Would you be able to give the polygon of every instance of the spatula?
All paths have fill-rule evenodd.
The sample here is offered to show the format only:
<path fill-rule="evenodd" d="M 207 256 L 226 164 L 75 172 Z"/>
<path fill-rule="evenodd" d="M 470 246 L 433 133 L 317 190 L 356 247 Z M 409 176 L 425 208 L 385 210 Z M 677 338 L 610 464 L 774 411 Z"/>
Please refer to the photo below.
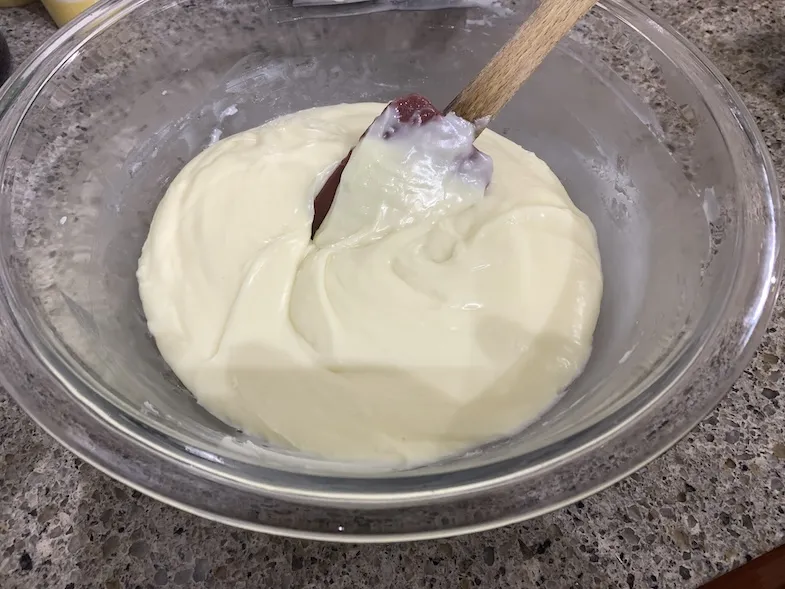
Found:
<path fill-rule="evenodd" d="M 497 113 L 512 97 L 562 37 L 566 35 L 579 19 L 587 13 L 597 0 L 541 0 L 539 6 L 472 81 L 465 87 L 447 107 L 444 112 L 451 112 L 475 124 L 476 134 L 481 133 Z M 406 125 L 422 125 L 443 114 L 429 100 L 419 95 L 414 94 L 389 103 L 397 113 L 398 123 Z M 314 199 L 314 217 L 312 227 L 312 237 L 320 227 L 331 207 L 343 172 L 351 156 L 351 151 L 336 168 Z"/>

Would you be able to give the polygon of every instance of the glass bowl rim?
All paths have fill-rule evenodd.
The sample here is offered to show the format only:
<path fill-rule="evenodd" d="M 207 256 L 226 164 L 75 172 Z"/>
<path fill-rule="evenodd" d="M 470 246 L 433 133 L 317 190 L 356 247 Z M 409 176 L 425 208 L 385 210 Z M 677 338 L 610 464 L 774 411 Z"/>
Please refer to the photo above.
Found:
<path fill-rule="evenodd" d="M 723 385 L 693 414 L 685 416 L 676 434 L 657 443 L 613 475 L 546 507 L 507 515 L 481 524 L 400 535 L 376 536 L 333 534 L 268 526 L 224 516 L 159 492 L 129 474 L 122 463 L 100 458 L 100 451 L 88 449 L 61 428 L 26 395 L 19 381 L 13 381 L 4 362 L 0 362 L 0 381 L 25 411 L 49 434 L 87 462 L 133 488 L 179 508 L 225 523 L 272 533 L 332 540 L 357 541 L 437 537 L 485 529 L 530 518 L 561 507 L 609 486 L 653 460 L 682 438 L 720 401 L 750 359 L 773 308 L 782 271 L 781 241 L 782 237 L 779 188 L 769 154 L 753 119 L 725 78 L 691 43 L 632 0 L 605 0 L 597 4 L 638 35 L 646 36 L 656 46 L 662 48 L 651 39 L 659 37 L 680 51 L 680 58 L 692 61 L 692 76 L 700 76 L 714 83 L 725 108 L 733 109 L 734 119 L 748 141 L 761 174 L 759 180 L 767 189 L 763 204 L 768 214 L 764 220 L 767 239 L 756 274 L 754 300 L 745 302 L 753 318 L 744 340 L 735 351 L 735 361 L 722 379 Z M 236 477 L 231 468 L 217 467 L 214 460 L 200 455 L 162 433 L 153 431 L 125 415 L 116 420 L 90 390 L 79 390 L 79 385 L 89 388 L 89 384 L 60 362 L 56 353 L 46 349 L 26 325 L 3 259 L 0 271 L 0 319 L 11 328 L 9 336 L 27 352 L 32 364 L 49 378 L 48 382 L 82 414 L 121 444 L 132 446 L 144 458 L 159 460 L 229 488 L 238 486 L 286 502 L 318 505 L 326 502 L 339 508 L 375 507 L 390 511 L 391 519 L 395 509 L 412 508 L 429 504 L 434 497 L 431 490 L 402 493 L 338 492 L 333 495 L 263 485 Z M 4 169 L 10 145 L 37 93 L 69 58 L 92 38 L 151 0 L 106 0 L 98 3 L 54 36 L 19 67 L 0 92 L 0 137 L 8 138 L 0 149 L 0 162 Z M 569 452 L 556 452 L 549 459 L 476 483 L 457 485 L 439 491 L 438 501 L 469 499 L 481 508 L 484 493 L 500 487 L 514 486 L 525 475 L 543 476 L 555 468 L 563 468 L 572 460 L 586 456 L 608 439 L 622 435 L 625 428 L 657 410 L 657 401 L 676 385 L 685 385 L 683 374 L 663 377 L 667 381 L 659 393 L 618 409 L 626 412 L 620 422 L 617 413 L 573 436 Z M 712 357 L 704 345 L 696 345 L 686 366 L 692 366 L 696 357 L 706 364 Z M 35 90 L 25 106 L 14 100 L 29 87 Z M 65 52 L 52 70 L 41 69 L 58 51 Z M 61 370 L 80 382 L 76 386 L 67 377 L 52 378 L 52 374 L 62 374 Z M 613 428 L 602 430 L 612 416 L 617 420 Z M 600 430 L 600 436 L 585 435 Z M 679 73 L 689 76 L 682 65 Z M 712 333 L 703 333 L 704 341 Z"/>

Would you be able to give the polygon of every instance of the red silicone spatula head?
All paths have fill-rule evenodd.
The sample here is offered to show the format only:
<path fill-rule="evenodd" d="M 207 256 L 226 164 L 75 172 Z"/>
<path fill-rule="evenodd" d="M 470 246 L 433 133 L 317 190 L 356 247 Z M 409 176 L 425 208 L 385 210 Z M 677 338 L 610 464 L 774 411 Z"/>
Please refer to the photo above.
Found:
<path fill-rule="evenodd" d="M 437 117 L 441 117 L 442 113 L 426 98 L 420 95 L 413 94 L 391 101 L 386 110 L 392 110 L 392 116 L 382 135 L 384 139 L 391 137 L 404 125 L 415 126 L 420 126 Z M 314 215 L 311 233 L 312 238 L 321 225 L 330 209 L 338 188 L 342 174 L 352 154 L 351 150 L 334 170 L 315 197 L 314 202 Z"/>

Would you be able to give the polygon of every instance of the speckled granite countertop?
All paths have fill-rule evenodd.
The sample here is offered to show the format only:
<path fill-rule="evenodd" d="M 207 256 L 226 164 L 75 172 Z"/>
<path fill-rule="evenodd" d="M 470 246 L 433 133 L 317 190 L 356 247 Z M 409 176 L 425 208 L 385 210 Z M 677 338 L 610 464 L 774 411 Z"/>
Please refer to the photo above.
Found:
<path fill-rule="evenodd" d="M 228 528 L 187 515 L 120 486 L 53 443 L 0 389 L 0 586 L 5 589 L 35 587 L 67 589 L 172 586 L 201 587 L 443 587 L 453 589 L 476 587 L 694 587 L 785 542 L 785 302 L 780 302 L 757 356 L 719 408 L 671 451 L 622 483 L 576 505 L 525 524 L 452 540 L 382 546 L 346 546 L 280 539 Z M 647 0 L 647 4 L 697 44 L 731 80 L 756 118 L 771 151 L 781 182 L 785 182 L 785 61 L 785 4 L 778 0 Z M 16 66 L 55 30 L 41 8 L 0 10 L 0 30 L 6 35 Z"/>

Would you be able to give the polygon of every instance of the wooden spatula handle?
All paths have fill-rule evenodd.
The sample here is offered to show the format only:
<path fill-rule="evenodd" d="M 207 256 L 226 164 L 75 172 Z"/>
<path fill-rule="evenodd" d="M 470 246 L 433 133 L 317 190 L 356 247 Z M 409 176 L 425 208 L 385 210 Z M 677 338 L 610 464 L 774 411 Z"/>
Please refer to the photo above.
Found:
<path fill-rule="evenodd" d="M 515 34 L 498 52 L 470 84 L 465 87 L 446 109 L 469 121 L 479 121 L 485 117 L 492 118 L 512 97 L 521 85 L 532 73 L 561 38 L 565 36 L 578 20 L 587 13 L 597 0 L 542 0 L 535 12 L 524 22 Z"/>

